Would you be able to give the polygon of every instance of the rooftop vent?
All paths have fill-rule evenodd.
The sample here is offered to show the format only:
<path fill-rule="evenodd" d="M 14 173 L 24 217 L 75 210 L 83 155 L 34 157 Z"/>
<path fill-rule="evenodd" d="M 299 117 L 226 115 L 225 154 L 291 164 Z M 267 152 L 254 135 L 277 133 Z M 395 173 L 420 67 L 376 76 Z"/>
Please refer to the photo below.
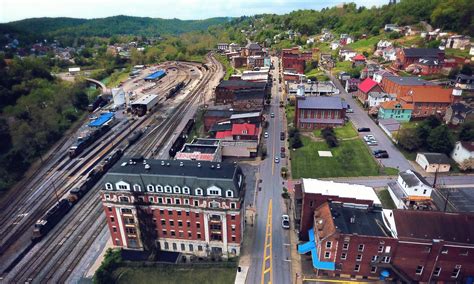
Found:
<path fill-rule="evenodd" d="M 201 163 L 199 163 L 197 165 L 199 169 L 201 167 Z"/>
<path fill-rule="evenodd" d="M 350 219 L 350 223 L 353 224 L 355 223 L 355 216 L 352 216 Z"/>
<path fill-rule="evenodd" d="M 120 165 L 123 167 L 127 165 L 129 163 L 125 162 L 124 162 Z"/>
<path fill-rule="evenodd" d="M 161 161 L 161 165 L 164 166 L 165 164 L 165 162 L 163 161 Z"/>
<path fill-rule="evenodd" d="M 145 164 L 144 168 L 145 166 L 145 170 L 148 170 L 152 167 L 148 164 Z"/>
<path fill-rule="evenodd" d="M 147 163 L 147 161 L 145 160 L 143 160 L 143 164 L 146 165 Z"/>
<path fill-rule="evenodd" d="M 219 169 L 221 168 L 220 164 L 217 164 L 216 168 L 217 166 L 217 169 Z"/>
<path fill-rule="evenodd" d="M 183 167 L 184 163 L 183 165 L 183 162 L 180 162 L 180 167 Z"/>
<path fill-rule="evenodd" d="M 170 165 L 169 161 L 167 164 L 166 162 L 166 166 L 169 167 Z"/>
<path fill-rule="evenodd" d="M 211 168 L 212 169 L 216 168 L 215 167 L 212 163 Z"/>

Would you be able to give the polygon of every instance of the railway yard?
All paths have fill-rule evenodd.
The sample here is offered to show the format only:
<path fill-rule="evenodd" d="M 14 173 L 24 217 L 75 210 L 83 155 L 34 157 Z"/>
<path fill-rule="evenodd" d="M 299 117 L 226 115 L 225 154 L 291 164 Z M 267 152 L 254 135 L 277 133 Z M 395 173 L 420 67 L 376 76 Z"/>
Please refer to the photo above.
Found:
<path fill-rule="evenodd" d="M 204 105 L 209 98 L 208 94 L 222 77 L 222 66 L 209 54 L 206 65 L 190 62 L 168 62 L 142 70 L 140 76 L 123 82 L 122 87 L 125 92 L 132 95 L 127 97 L 127 102 L 132 103 L 141 97 L 153 94 L 158 96 L 158 102 L 142 116 L 132 114 L 123 109 L 115 110 L 115 119 L 109 130 L 71 158 L 68 154 L 78 135 L 72 135 L 58 142 L 48 156 L 44 158 L 38 170 L 9 192 L 0 202 L 2 210 L 0 214 L 0 282 L 11 283 L 53 283 L 76 282 L 90 267 L 104 246 L 107 239 L 108 232 L 98 192 L 100 179 L 113 162 L 123 154 L 134 156 L 139 155 L 148 158 L 168 158 L 168 151 L 173 142 L 193 117 L 198 107 Z M 67 199 L 68 208 L 58 213 L 60 220 L 54 227 L 37 230 L 33 236 L 34 224 L 61 199 Z M 153 82 L 142 80 L 159 69 L 165 71 L 167 75 Z M 104 110 L 96 110 L 93 115 L 97 115 Z"/>

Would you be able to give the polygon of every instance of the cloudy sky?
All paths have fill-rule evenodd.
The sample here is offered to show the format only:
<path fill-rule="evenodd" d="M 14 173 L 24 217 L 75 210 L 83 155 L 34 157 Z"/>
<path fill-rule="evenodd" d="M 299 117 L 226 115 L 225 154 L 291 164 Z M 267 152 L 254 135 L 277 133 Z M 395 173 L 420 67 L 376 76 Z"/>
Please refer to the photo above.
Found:
<path fill-rule="evenodd" d="M 299 9 L 319 9 L 336 5 L 344 2 L 340 0 L 0 0 L 0 23 L 35 17 L 61 17 L 88 18 L 98 18 L 117 15 L 122 15 L 187 19 L 201 19 L 220 16 L 232 16 L 251 15 L 263 13 L 275 13 L 280 14 Z M 351 0 L 359 5 L 369 6 L 387 4 L 388 0 Z"/>

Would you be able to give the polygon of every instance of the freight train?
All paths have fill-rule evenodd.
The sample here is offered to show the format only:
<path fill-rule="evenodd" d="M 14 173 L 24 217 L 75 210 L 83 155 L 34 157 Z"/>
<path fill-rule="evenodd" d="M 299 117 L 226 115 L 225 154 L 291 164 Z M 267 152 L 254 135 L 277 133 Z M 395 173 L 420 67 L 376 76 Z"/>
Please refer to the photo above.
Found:
<path fill-rule="evenodd" d="M 168 99 L 172 97 L 182 89 L 185 85 L 184 81 L 182 81 L 179 83 L 174 87 L 170 90 L 166 97 L 166 99 Z"/>
<path fill-rule="evenodd" d="M 98 96 L 92 103 L 88 105 L 88 111 L 91 112 L 92 112 L 98 108 L 101 107 L 106 106 L 109 101 L 102 96 Z"/>
<path fill-rule="evenodd" d="M 190 119 L 187 123 L 183 130 L 173 143 L 169 151 L 169 156 L 171 157 L 175 157 L 176 153 L 181 150 L 187 139 L 195 123 L 195 119 Z"/>
<path fill-rule="evenodd" d="M 81 198 L 85 196 L 109 169 L 120 159 L 123 154 L 123 149 L 117 149 L 98 165 L 88 174 L 87 178 L 76 187 L 70 190 L 68 197 L 66 199 L 62 199 L 46 212 L 34 225 L 32 241 L 38 241 L 48 233 L 59 222 Z"/>
<path fill-rule="evenodd" d="M 143 134 L 143 132 L 142 130 L 138 130 L 134 132 L 133 133 L 127 140 L 128 144 L 128 148 L 129 147 L 138 141 Z"/>
<path fill-rule="evenodd" d="M 77 141 L 69 148 L 68 153 L 70 158 L 74 158 L 80 154 L 88 147 L 92 144 L 103 135 L 108 132 L 111 128 L 110 125 L 105 125 L 93 130 L 84 136 L 78 137 Z"/>

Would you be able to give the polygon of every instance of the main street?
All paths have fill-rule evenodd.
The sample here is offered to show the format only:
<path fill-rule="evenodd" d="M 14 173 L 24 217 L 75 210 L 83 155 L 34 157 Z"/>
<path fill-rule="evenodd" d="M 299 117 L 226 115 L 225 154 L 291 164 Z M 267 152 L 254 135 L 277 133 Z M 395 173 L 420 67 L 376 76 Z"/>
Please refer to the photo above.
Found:
<path fill-rule="evenodd" d="M 281 221 L 282 214 L 287 214 L 287 210 L 281 195 L 283 186 L 283 180 L 280 175 L 280 171 L 281 167 L 286 165 L 285 159 L 280 159 L 280 163 L 275 163 L 275 157 L 280 157 L 280 148 L 285 146 L 285 141 L 280 141 L 280 132 L 285 131 L 284 108 L 279 107 L 280 96 L 278 80 L 279 75 L 278 58 L 272 58 L 275 68 L 272 75 L 277 79 L 273 82 L 272 89 L 272 99 L 266 116 L 269 121 L 269 127 L 265 130 L 269 133 L 269 137 L 265 139 L 264 143 L 267 148 L 267 156 L 261 163 L 259 168 L 260 178 L 263 181 L 258 185 L 262 188 L 258 192 L 256 201 L 257 213 L 255 222 L 256 226 L 256 232 L 252 250 L 252 262 L 247 279 L 247 283 L 291 283 L 291 278 L 290 267 L 291 261 L 289 239 L 289 231 L 282 228 Z M 276 114 L 272 119 L 270 115 L 272 113 Z"/>

